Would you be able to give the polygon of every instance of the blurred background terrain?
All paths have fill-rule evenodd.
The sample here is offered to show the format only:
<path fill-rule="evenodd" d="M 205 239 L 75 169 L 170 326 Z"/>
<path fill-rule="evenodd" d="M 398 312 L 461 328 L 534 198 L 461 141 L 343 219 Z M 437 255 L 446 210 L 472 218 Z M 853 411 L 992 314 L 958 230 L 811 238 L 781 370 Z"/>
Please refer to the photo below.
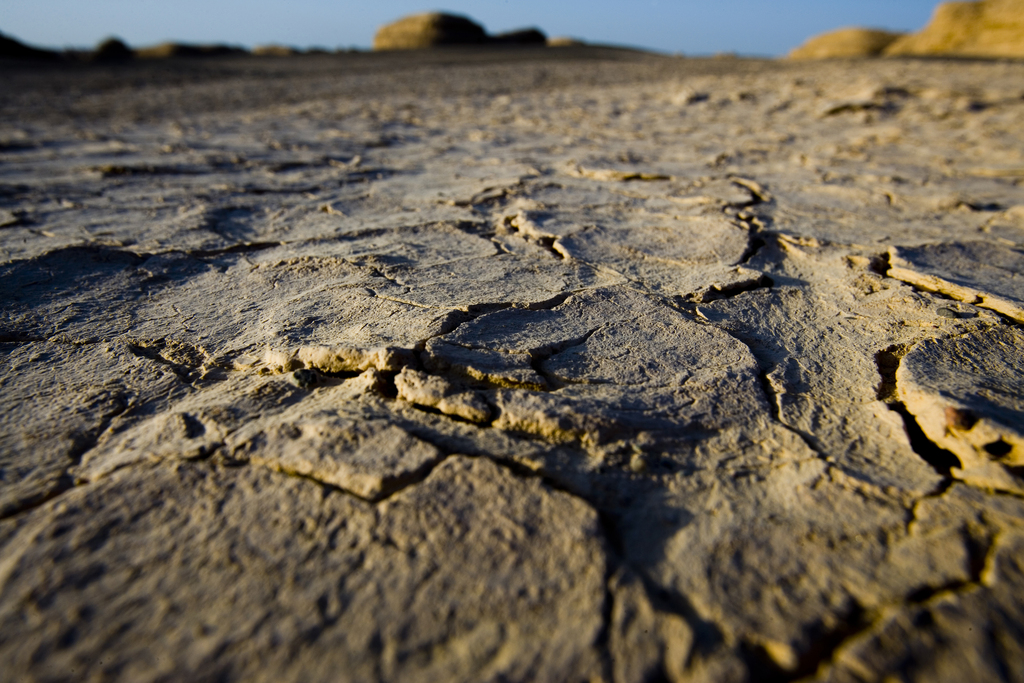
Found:
<path fill-rule="evenodd" d="M 902 32 L 919 30 L 927 23 L 936 5 L 935 0 L 865 0 L 837 2 L 825 0 L 777 0 L 769 4 L 755 0 L 722 0 L 713 4 L 689 0 L 646 0 L 636 3 L 572 0 L 553 3 L 536 0 L 510 1 L 450 0 L 441 7 L 429 7 L 416 0 L 398 0 L 386 3 L 363 3 L 311 0 L 278 3 L 267 0 L 182 0 L 172 3 L 143 0 L 96 0 L 87 4 L 73 0 L 0 0 L 0 32 L 23 42 L 52 49 L 89 48 L 113 34 L 135 48 L 174 40 L 189 43 L 225 43 L 250 48 L 270 43 L 307 48 L 370 48 L 376 28 L 405 15 L 435 9 L 470 16 L 493 34 L 536 25 L 549 36 L 570 36 L 594 43 L 621 45 L 688 55 L 708 55 L 723 52 L 761 56 L 781 56 L 810 36 L 844 26 L 864 26 Z"/>

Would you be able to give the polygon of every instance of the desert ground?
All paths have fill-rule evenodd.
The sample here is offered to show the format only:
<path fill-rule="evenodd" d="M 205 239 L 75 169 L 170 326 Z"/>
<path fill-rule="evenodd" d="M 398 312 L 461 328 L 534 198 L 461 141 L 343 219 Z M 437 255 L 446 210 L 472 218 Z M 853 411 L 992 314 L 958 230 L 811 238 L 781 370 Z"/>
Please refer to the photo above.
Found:
<path fill-rule="evenodd" d="M 0 81 L 0 681 L 26 681 L 1023 681 L 1024 664 L 1024 61 L 895 58 L 801 62 L 725 58 L 693 59 L 578 45 L 92 64 L 3 63 Z"/>

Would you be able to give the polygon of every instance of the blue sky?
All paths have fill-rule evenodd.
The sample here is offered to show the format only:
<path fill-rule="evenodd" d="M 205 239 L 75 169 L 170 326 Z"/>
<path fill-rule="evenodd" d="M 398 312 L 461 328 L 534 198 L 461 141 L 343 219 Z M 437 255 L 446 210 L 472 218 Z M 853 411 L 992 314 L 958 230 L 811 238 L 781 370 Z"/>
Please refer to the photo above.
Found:
<path fill-rule="evenodd" d="M 483 24 L 490 33 L 535 25 L 550 35 L 569 35 L 591 41 L 697 55 L 728 51 L 751 55 L 781 55 L 812 35 L 843 26 L 858 25 L 900 30 L 919 30 L 928 20 L 938 0 L 527 0 L 452 0 L 431 7 L 430 0 L 359 0 L 291 0 L 285 3 L 268 0 L 0 0 L 0 32 L 35 45 L 53 47 L 88 47 L 113 34 L 136 47 L 171 40 L 187 42 L 223 42 L 250 47 L 257 44 L 276 43 L 307 47 L 369 47 L 376 27 L 406 14 L 436 9 L 464 14 Z"/>

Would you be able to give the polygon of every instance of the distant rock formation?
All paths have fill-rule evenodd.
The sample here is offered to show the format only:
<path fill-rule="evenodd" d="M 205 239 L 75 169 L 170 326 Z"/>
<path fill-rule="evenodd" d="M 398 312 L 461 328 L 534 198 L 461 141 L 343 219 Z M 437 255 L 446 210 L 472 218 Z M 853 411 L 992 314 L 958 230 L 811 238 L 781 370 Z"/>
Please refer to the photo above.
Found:
<path fill-rule="evenodd" d="M 880 55 L 893 42 L 901 38 L 904 34 L 875 29 L 847 27 L 813 37 L 789 53 L 788 57 L 793 60 L 811 59 L 868 57 Z"/>
<path fill-rule="evenodd" d="M 110 37 L 99 44 L 93 54 L 93 60 L 101 62 L 118 62 L 131 60 L 134 56 L 134 52 L 121 40 L 115 37 Z"/>
<path fill-rule="evenodd" d="M 491 38 L 491 42 L 498 43 L 520 45 L 547 45 L 547 37 L 543 32 L 536 28 L 527 28 L 495 35 Z"/>
<path fill-rule="evenodd" d="M 375 35 L 373 46 L 374 50 L 394 50 L 419 49 L 443 46 L 463 45 L 547 45 L 547 36 L 537 28 L 526 28 L 491 36 L 487 34 L 483 27 L 466 17 L 442 13 L 426 13 L 405 17 L 380 28 Z"/>
<path fill-rule="evenodd" d="M 61 55 L 55 51 L 44 50 L 28 46 L 15 39 L 0 34 L 0 58 L 27 59 L 52 61 L 61 59 Z"/>
<path fill-rule="evenodd" d="M 217 44 L 211 45 L 195 45 L 170 42 L 151 47 L 138 49 L 135 53 L 139 58 L 148 59 L 157 59 L 173 57 L 204 57 L 217 56 L 240 55 L 248 54 L 247 50 L 237 47 Z"/>
<path fill-rule="evenodd" d="M 1024 58 L 1024 0 L 980 0 L 972 2 L 949 2 L 938 5 L 928 25 L 919 33 L 903 34 L 864 28 L 844 28 L 814 37 L 789 53 L 789 59 L 818 59 L 838 57 L 901 56 L 905 55 L 979 57 L 987 58 L 1008 57 Z"/>
<path fill-rule="evenodd" d="M 373 46 L 374 50 L 392 50 L 417 49 L 451 45 L 483 44 L 488 41 L 488 36 L 482 27 L 466 17 L 442 13 L 426 13 L 405 17 L 380 28 L 375 35 Z"/>
<path fill-rule="evenodd" d="M 977 2 L 951 2 L 940 4 L 936 9 L 930 22 L 921 32 L 905 36 L 894 42 L 885 51 L 885 55 L 951 55 L 969 57 L 1024 57 L 1024 0 L 981 0 Z"/>
<path fill-rule="evenodd" d="M 585 41 L 569 36 L 558 36 L 547 39 L 547 45 L 551 47 L 569 47 L 586 45 Z"/>
<path fill-rule="evenodd" d="M 302 54 L 301 50 L 290 46 L 272 44 L 270 45 L 262 45 L 253 47 L 252 54 L 258 56 L 274 56 L 278 57 L 285 56 L 292 56 Z"/>

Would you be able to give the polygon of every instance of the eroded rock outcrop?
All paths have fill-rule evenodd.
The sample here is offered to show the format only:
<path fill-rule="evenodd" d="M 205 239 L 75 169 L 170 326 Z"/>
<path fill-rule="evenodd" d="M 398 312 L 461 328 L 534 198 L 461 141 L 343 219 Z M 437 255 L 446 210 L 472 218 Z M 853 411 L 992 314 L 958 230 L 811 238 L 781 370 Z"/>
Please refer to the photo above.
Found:
<path fill-rule="evenodd" d="M 546 45 L 547 36 L 537 28 L 526 28 L 489 36 L 482 26 L 464 16 L 435 12 L 408 16 L 380 28 L 374 36 L 373 50 L 401 50 L 462 45 L 504 45 L 509 46 Z"/>
<path fill-rule="evenodd" d="M 302 54 L 301 50 L 291 46 L 273 44 L 255 46 L 252 51 L 252 55 L 259 56 L 282 57 L 293 56 Z"/>
<path fill-rule="evenodd" d="M 36 48 L 25 44 L 11 37 L 0 34 L 0 58 L 51 61 L 59 60 L 60 56 L 58 52 Z"/>
<path fill-rule="evenodd" d="M 93 55 L 93 60 L 104 62 L 122 62 L 130 60 L 134 57 L 134 52 L 121 40 L 115 37 L 111 37 L 101 42 L 97 47 Z"/>
<path fill-rule="evenodd" d="M 969 57 L 1024 57 L 1024 2 L 1020 0 L 979 0 L 972 2 L 946 2 L 939 5 L 928 25 L 920 32 L 902 37 L 884 49 L 886 55 L 947 55 Z"/>
<path fill-rule="evenodd" d="M 928 25 L 919 32 L 907 34 L 866 28 L 843 28 L 814 37 L 789 53 L 789 59 L 811 59 L 886 56 L 945 56 L 990 58 L 1007 57 L 1024 57 L 1024 3 L 1020 0 L 976 0 L 963 2 L 945 2 L 938 5 Z"/>
<path fill-rule="evenodd" d="M 216 57 L 248 54 L 247 50 L 234 46 L 215 44 L 204 45 L 167 42 L 155 46 L 140 48 L 135 51 L 136 56 L 143 59 L 160 59 L 182 57 Z"/>
<path fill-rule="evenodd" d="M 546 45 L 548 41 L 547 36 L 540 30 L 536 28 L 526 28 L 497 34 L 491 37 L 491 41 L 498 44 L 521 45 Z"/>
<path fill-rule="evenodd" d="M 795 60 L 808 59 L 870 57 L 881 55 L 886 48 L 904 34 L 870 28 L 850 27 L 826 33 L 812 38 L 789 53 L 788 57 Z"/>
<path fill-rule="evenodd" d="M 380 28 L 375 35 L 373 45 L 374 50 L 393 50 L 416 49 L 453 45 L 476 45 L 485 43 L 489 37 L 480 25 L 463 16 L 441 13 L 425 13 L 405 17 Z"/>

